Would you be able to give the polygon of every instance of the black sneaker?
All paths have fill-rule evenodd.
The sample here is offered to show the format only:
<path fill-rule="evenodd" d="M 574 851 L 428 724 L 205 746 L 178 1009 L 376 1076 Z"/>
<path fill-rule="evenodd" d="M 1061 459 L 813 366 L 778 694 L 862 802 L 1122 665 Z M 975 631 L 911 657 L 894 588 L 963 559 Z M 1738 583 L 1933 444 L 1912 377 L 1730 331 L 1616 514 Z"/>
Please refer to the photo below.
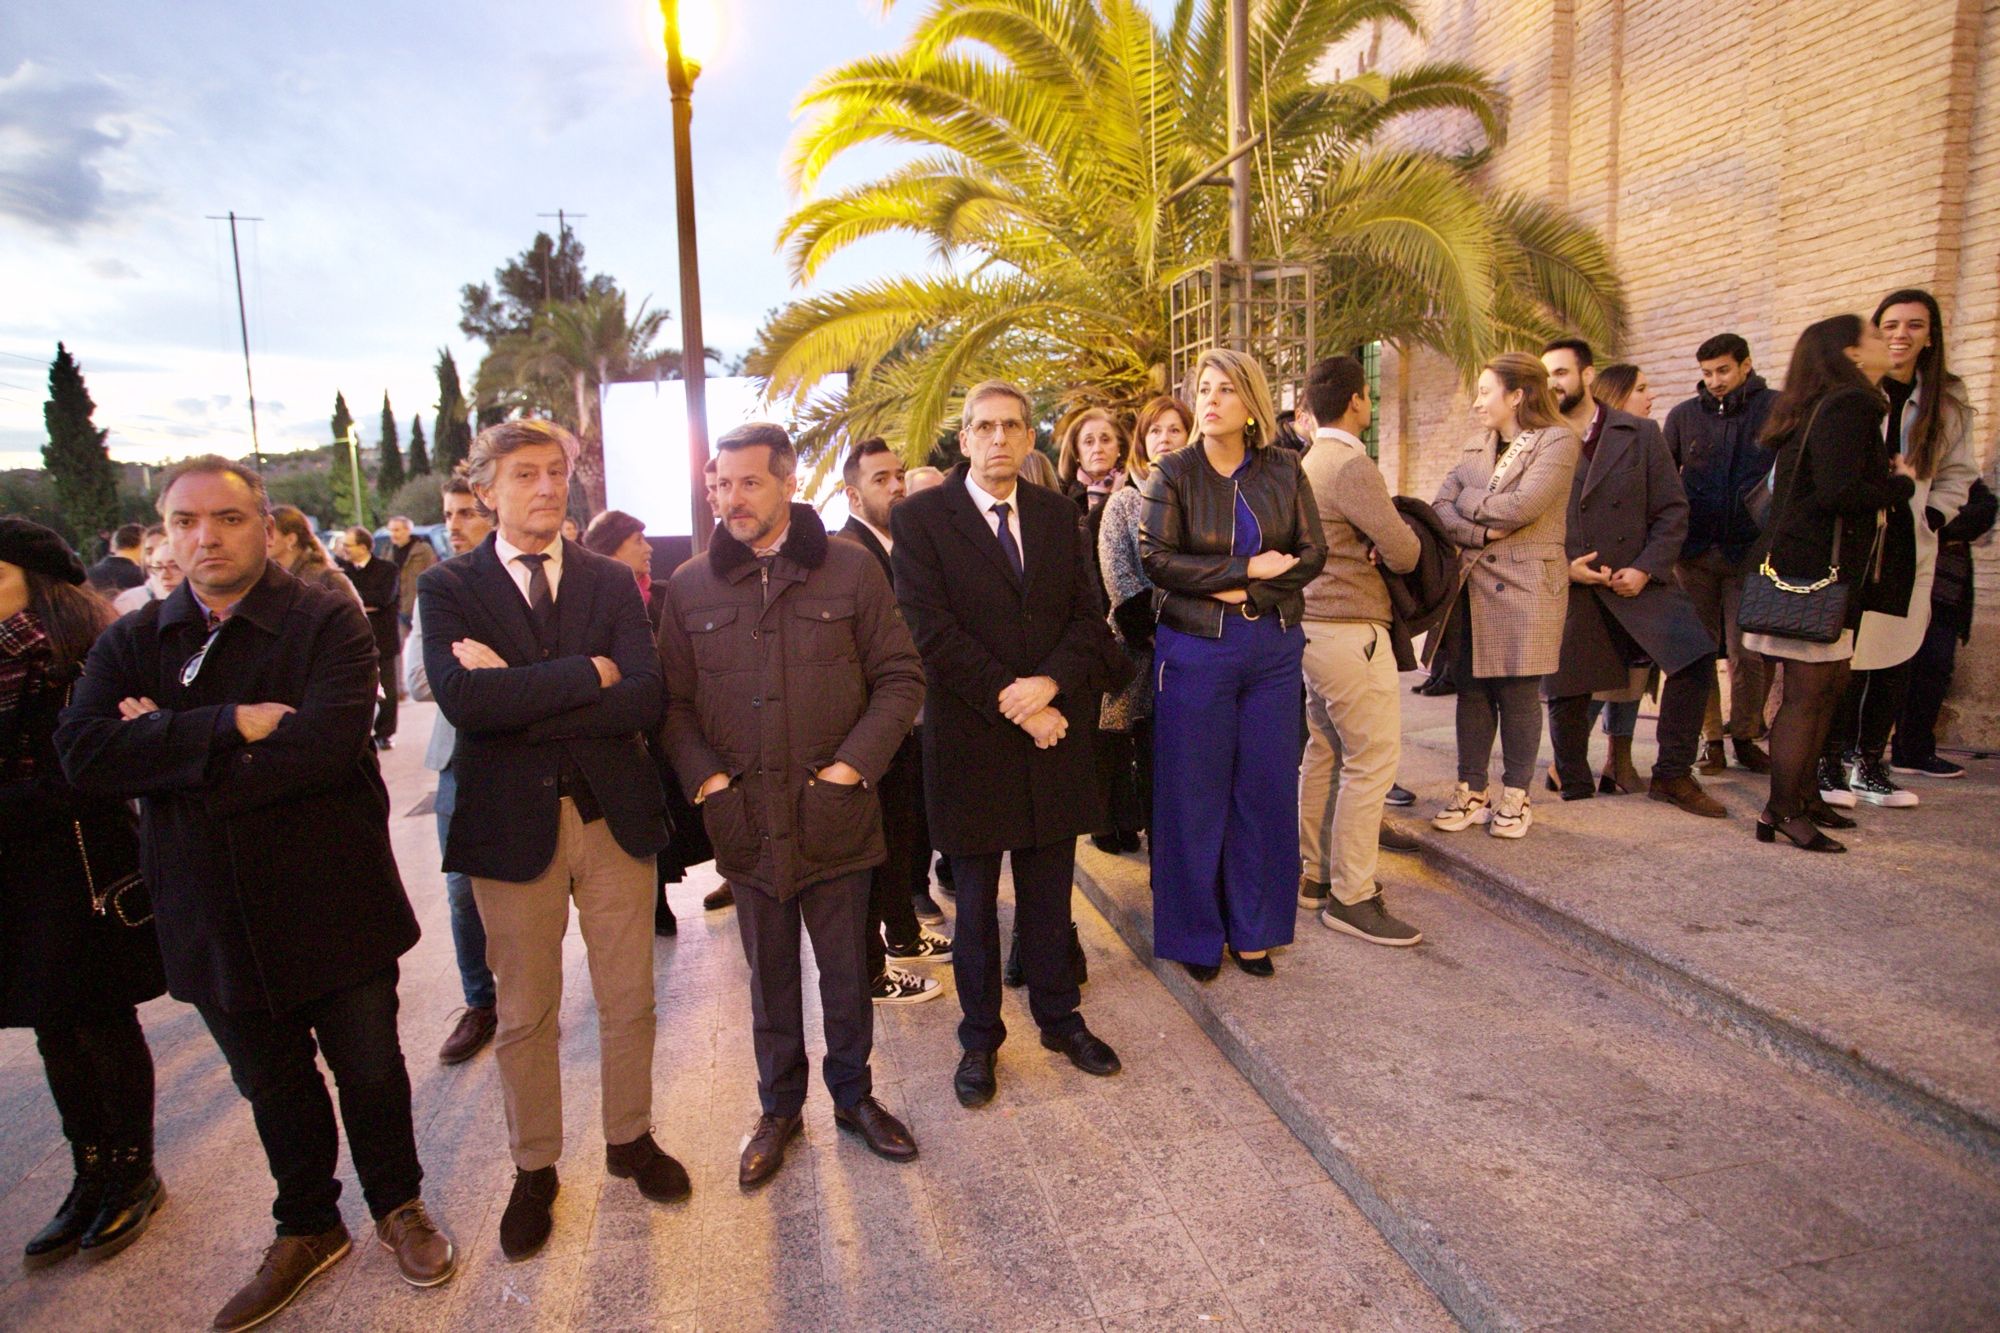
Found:
<path fill-rule="evenodd" d="M 1422 933 L 1386 912 L 1383 896 L 1379 888 L 1375 895 L 1356 904 L 1348 905 L 1331 898 L 1320 911 L 1319 918 L 1323 926 L 1376 944 L 1394 947 L 1407 947 L 1421 943 Z"/>
<path fill-rule="evenodd" d="M 1326 905 L 1330 898 L 1330 882 L 1313 881 L 1303 876 L 1299 882 L 1298 897 L 1299 907 L 1308 910 L 1318 910 Z"/>
<path fill-rule="evenodd" d="M 941 908 L 926 890 L 912 895 L 912 905 L 914 913 L 920 922 L 935 924 L 943 922 L 946 918 Z"/>
<path fill-rule="evenodd" d="M 901 961 L 948 961 L 952 954 L 952 943 L 950 939 L 926 928 L 920 927 L 917 940 L 907 946 L 900 946 L 893 943 L 884 944 L 887 957 Z"/>
<path fill-rule="evenodd" d="M 1385 799 L 1385 804 L 1394 807 L 1409 807 L 1414 805 L 1416 798 L 1414 793 L 1399 784 L 1393 784 Z"/>
<path fill-rule="evenodd" d="M 1839 808 L 1853 808 L 1856 804 L 1856 797 L 1849 784 L 1844 765 L 1823 755 L 1817 762 L 1817 786 L 1820 797 L 1826 804 Z"/>
<path fill-rule="evenodd" d="M 1890 771 L 1898 775 L 1918 776 L 1937 779 L 1959 779 L 1964 777 L 1967 771 L 1964 767 L 1933 754 L 1927 758 L 1903 763 L 1890 763 Z"/>
<path fill-rule="evenodd" d="M 892 965 L 871 985 L 871 1000 L 876 1005 L 896 1005 L 918 1003 L 937 998 L 942 994 L 941 983 L 934 978 L 918 976 Z"/>
<path fill-rule="evenodd" d="M 1920 802 L 1917 794 L 1902 789 L 1890 779 L 1885 765 L 1878 759 L 1858 758 L 1848 771 L 1849 787 L 1855 797 L 1875 805 L 1893 808 L 1916 807 Z"/>

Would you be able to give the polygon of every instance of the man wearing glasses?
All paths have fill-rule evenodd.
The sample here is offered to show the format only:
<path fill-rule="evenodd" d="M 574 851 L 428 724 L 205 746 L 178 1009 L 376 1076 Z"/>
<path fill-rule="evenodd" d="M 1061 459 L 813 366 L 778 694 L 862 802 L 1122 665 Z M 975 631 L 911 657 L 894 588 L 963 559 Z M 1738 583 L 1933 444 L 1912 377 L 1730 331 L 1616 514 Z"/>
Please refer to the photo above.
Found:
<path fill-rule="evenodd" d="M 1028 400 L 1020 388 L 989 380 L 966 393 L 959 439 L 965 459 L 939 486 L 898 504 L 891 514 L 896 592 L 925 664 L 928 703 L 922 744 L 926 797 L 934 845 L 950 857 L 959 905 L 952 963 L 963 1014 L 954 1090 L 962 1106 L 982 1106 L 996 1094 L 996 1053 L 1004 1038 L 996 900 L 1003 852 L 1009 857 L 1030 1007 L 1045 1047 L 1062 1053 L 1087 1074 L 1118 1073 L 1119 1057 L 1084 1024 L 1070 952 L 1074 838 L 1101 825 L 1102 804 L 1091 744 L 1102 692 L 1130 675 L 1105 623 L 1095 559 L 1075 506 L 1057 492 L 1020 483 L 1020 470 L 1035 442 Z"/>
<path fill-rule="evenodd" d="M 316 1047 L 335 1076 L 352 1159 L 381 1244 L 394 1253 L 404 1280 L 419 1287 L 445 1282 L 456 1269 L 455 1247 L 425 1212 L 411 1115 L 410 1084 L 397 1037 L 397 960 L 419 937 L 389 844 L 387 795 L 369 739 L 378 667 L 372 632 L 354 600 L 301 582 L 265 558 L 271 525 L 265 485 L 254 470 L 208 455 L 182 464 L 167 476 L 159 501 L 173 558 L 186 575 L 183 588 L 121 620 L 97 640 L 56 735 L 66 774 L 79 790 L 143 802 L 143 860 L 171 994 L 198 1007 L 253 1112 L 276 1187 L 277 1234 L 257 1272 L 214 1319 L 216 1330 L 245 1329 L 272 1316 L 352 1247 L 339 1210 L 335 1110 L 314 1060 Z"/>

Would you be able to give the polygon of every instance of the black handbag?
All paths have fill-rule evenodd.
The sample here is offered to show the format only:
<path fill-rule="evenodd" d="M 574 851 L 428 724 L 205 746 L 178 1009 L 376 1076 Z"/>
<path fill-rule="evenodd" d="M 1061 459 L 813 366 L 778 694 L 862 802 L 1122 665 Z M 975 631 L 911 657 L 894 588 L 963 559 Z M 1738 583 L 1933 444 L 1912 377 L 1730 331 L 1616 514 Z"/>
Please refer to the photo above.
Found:
<path fill-rule="evenodd" d="M 94 865 L 86 842 L 84 822 L 72 820 L 76 843 L 89 894 L 93 916 L 101 922 L 136 929 L 153 920 L 153 908 L 148 888 L 139 869 L 104 865 L 106 845 L 100 842 L 100 861 Z M 109 859 L 123 861 L 115 852 Z"/>
<path fill-rule="evenodd" d="M 1843 519 L 1836 515 L 1829 572 L 1822 578 L 1807 584 L 1788 583 L 1773 569 L 1767 540 L 1765 555 L 1758 569 L 1745 579 L 1738 617 L 1741 632 L 1761 634 L 1819 644 L 1833 644 L 1846 630 L 1851 587 L 1838 582 Z M 1799 438 L 1791 479 L 1794 486 L 1813 422 L 1811 418 Z"/>

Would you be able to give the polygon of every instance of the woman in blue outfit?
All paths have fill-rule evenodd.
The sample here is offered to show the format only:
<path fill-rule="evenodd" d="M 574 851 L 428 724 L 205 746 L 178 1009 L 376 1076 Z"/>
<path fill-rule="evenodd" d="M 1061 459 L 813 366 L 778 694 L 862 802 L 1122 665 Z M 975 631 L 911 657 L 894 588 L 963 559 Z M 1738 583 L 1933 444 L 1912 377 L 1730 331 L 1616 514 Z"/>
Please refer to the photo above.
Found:
<path fill-rule="evenodd" d="M 1159 459 L 1142 487 L 1140 554 L 1160 604 L 1154 663 L 1155 711 L 1152 858 L 1156 956 L 1180 961 L 1199 981 L 1214 979 L 1225 947 L 1244 972 L 1271 976 L 1269 949 L 1292 942 L 1299 861 L 1297 780 L 1302 748 L 1303 590 L 1324 564 L 1324 547 L 1318 512 L 1295 452 L 1271 446 L 1276 409 L 1258 363 L 1241 353 L 1217 349 L 1201 356 L 1190 373 L 1185 398 L 1193 404 L 1200 444 Z"/>

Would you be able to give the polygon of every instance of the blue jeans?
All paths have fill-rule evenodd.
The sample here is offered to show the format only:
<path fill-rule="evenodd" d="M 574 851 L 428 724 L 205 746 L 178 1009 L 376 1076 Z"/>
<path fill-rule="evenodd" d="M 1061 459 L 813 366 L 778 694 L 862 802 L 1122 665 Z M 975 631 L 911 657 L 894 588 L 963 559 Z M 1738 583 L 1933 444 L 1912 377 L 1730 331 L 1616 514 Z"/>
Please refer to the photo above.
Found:
<path fill-rule="evenodd" d="M 1608 703 L 1593 699 L 1589 705 L 1588 722 L 1594 724 L 1601 710 L 1604 716 L 1603 733 L 1609 737 L 1634 737 L 1641 702 L 1637 700 Z"/>
<path fill-rule="evenodd" d="M 446 884 L 451 916 L 451 926 L 464 1003 L 471 1008 L 492 1008 L 495 1004 L 495 982 L 487 960 L 486 933 L 474 895 L 471 877 L 460 873 L 447 873 Z M 455 810 L 456 778 L 449 764 L 439 775 L 438 791 L 434 803 L 441 851 L 446 839 L 451 813 Z"/>

